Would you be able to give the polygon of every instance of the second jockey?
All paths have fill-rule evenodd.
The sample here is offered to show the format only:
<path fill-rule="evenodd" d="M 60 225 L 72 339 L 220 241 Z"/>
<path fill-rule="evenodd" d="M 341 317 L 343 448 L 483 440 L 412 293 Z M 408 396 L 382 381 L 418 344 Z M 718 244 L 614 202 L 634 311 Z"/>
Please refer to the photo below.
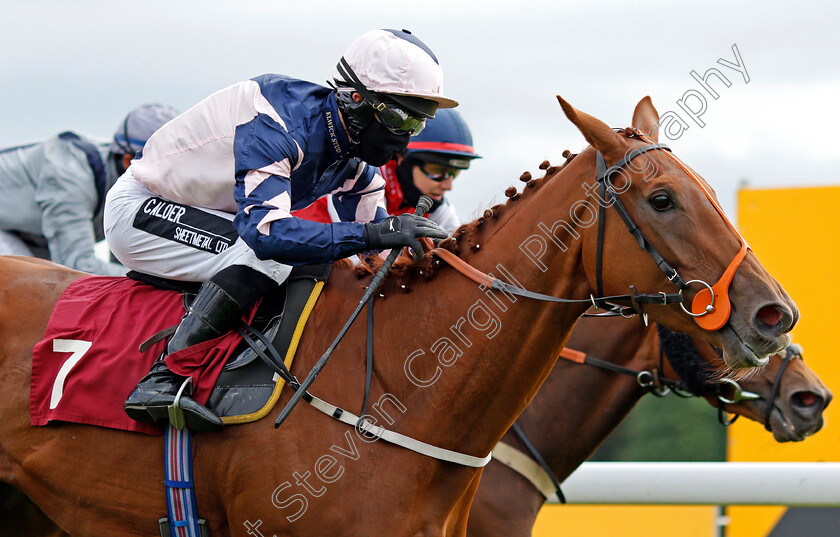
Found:
<path fill-rule="evenodd" d="M 443 109 L 438 111 L 434 119 L 427 120 L 425 128 L 418 134 L 412 137 L 405 152 L 378 169 L 385 181 L 385 197 L 388 214 L 395 215 L 413 211 L 421 195 L 427 195 L 434 201 L 426 217 L 451 234 L 461 223 L 454 208 L 444 194 L 453 189 L 453 182 L 460 172 L 469 168 L 471 161 L 482 157 L 474 151 L 471 131 L 459 113 L 453 109 Z M 333 201 L 328 195 L 304 209 L 293 213 L 296 217 L 330 224 L 338 214 L 332 207 Z"/>

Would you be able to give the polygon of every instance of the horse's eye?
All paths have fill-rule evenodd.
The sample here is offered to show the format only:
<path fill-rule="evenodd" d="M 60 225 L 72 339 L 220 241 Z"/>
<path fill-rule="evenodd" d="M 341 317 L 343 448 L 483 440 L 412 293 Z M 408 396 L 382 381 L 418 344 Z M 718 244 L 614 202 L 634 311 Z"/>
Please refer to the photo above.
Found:
<path fill-rule="evenodd" d="M 661 192 L 654 195 L 650 198 L 649 202 L 654 209 L 658 211 L 663 212 L 673 209 L 674 205 L 669 195 Z"/>

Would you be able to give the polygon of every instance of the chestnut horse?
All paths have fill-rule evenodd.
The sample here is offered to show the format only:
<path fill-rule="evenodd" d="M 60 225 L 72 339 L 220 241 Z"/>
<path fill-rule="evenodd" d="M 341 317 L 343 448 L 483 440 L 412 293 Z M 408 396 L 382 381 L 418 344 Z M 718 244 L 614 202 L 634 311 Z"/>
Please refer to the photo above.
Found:
<path fill-rule="evenodd" d="M 371 386 L 371 421 L 423 442 L 476 457 L 486 457 L 528 403 L 549 373 L 577 318 L 591 305 L 594 293 L 625 296 L 631 285 L 649 296 L 664 292 L 669 304 L 644 306 L 653 321 L 702 338 L 723 349 L 725 364 L 733 369 L 760 366 L 789 343 L 788 333 L 800 315 L 793 301 L 761 265 L 720 210 L 709 186 L 656 143 L 654 130 L 659 116 L 647 97 L 636 106 L 632 129 L 618 132 L 560 99 L 564 112 L 591 145 L 578 157 L 493 212 L 493 216 L 471 224 L 443 245 L 482 272 L 493 272 L 524 289 L 573 301 L 558 303 L 521 297 L 474 284 L 430 253 L 400 281 L 392 277 L 380 288 L 374 333 L 376 359 Z M 321 535 L 464 536 L 468 513 L 482 470 L 438 460 L 358 434 L 303 402 L 277 431 L 269 419 L 232 427 L 220 434 L 202 434 L 195 439 L 194 462 L 199 513 L 207 519 L 211 535 Z M 73 537 L 155 535 L 164 507 L 162 442 L 159 438 L 76 424 L 30 427 L 28 410 L 31 349 L 41 338 L 54 303 L 79 272 L 0 258 L 0 388 L 4 418 L 0 423 L 0 479 L 17 487 Z M 350 267 L 336 267 L 313 312 L 301 340 L 292 372 L 301 379 L 328 347 L 363 292 L 364 283 Z M 365 326 L 353 325 L 311 390 L 344 409 L 357 412 L 363 405 Z M 609 187 L 601 202 L 624 210 L 605 210 L 602 227 L 593 225 L 597 210 L 596 169 Z M 539 256 L 531 259 L 519 248 L 540 243 Z M 627 233 L 626 218 L 636 222 L 635 238 Z M 604 174 L 603 161 L 616 167 Z"/>
<path fill-rule="evenodd" d="M 516 422 L 560 483 L 587 459 L 647 391 L 642 388 L 634 377 L 595 367 L 560 359 L 531 403 Z M 820 430 L 823 424 L 822 413 L 833 396 L 816 374 L 800 359 L 789 359 L 782 376 L 778 377 L 785 355 L 784 351 L 771 357 L 768 365 L 759 374 L 737 381 L 742 390 L 756 394 L 761 398 L 724 405 L 725 410 L 763 423 L 779 442 L 800 441 Z M 538 513 L 546 499 L 525 477 L 494 459 L 485 469 L 470 512 L 467 535 L 471 537 L 530 537 Z M 617 319 L 583 318 L 576 326 L 567 345 L 588 355 L 631 370 L 652 372 L 660 368 L 660 339 L 654 326 L 644 327 L 640 323 Z M 713 406 L 719 406 L 715 387 L 728 386 L 711 382 L 719 356 L 706 342 L 687 340 L 686 353 L 669 359 L 677 361 L 677 368 L 689 379 L 687 384 L 706 397 Z M 527 454 L 528 448 L 513 430 L 502 439 L 505 443 Z M 681 380 L 665 359 L 665 378 Z M 724 391 L 723 396 L 732 400 L 732 394 Z M 770 423 L 764 423 L 769 411 Z"/>
<path fill-rule="evenodd" d="M 719 363 L 719 355 L 705 342 L 692 341 L 680 357 L 677 368 L 692 379 L 685 383 L 671 367 L 673 357 L 662 360 L 660 339 L 654 335 L 654 327 L 615 318 L 603 319 L 583 318 L 576 325 L 567 345 L 591 357 L 601 357 L 610 363 L 630 371 L 652 373 L 660 369 L 663 377 L 676 380 L 694 395 L 705 395 L 710 404 L 738 416 L 742 415 L 764 424 L 778 442 L 801 441 L 820 430 L 823 424 L 822 414 L 833 395 L 803 360 L 784 356 L 793 346 L 774 356 L 759 374 L 739 381 L 739 389 L 759 396 L 724 404 L 737 398 L 730 385 L 713 381 L 714 371 Z M 547 447 L 537 448 L 542 458 L 549 462 L 552 474 L 561 482 L 589 456 L 648 390 L 641 387 L 637 377 L 560 359 L 534 399 L 517 421 L 529 425 L 523 431 L 530 442 Z M 517 473 L 494 459 L 484 471 L 471 509 L 467 537 L 531 535 L 536 516 L 546 498 Z M 5 528 L 7 537 L 59 537 L 65 534 L 22 494 L 0 483 L 0 527 Z M 502 440 L 526 454 L 528 449 L 514 433 L 509 432 Z"/>

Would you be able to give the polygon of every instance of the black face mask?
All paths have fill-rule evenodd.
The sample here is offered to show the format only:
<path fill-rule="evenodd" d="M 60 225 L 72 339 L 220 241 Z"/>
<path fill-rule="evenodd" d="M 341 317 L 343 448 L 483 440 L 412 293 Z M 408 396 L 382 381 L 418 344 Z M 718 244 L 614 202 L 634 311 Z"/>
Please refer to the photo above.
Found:
<path fill-rule="evenodd" d="M 403 152 L 406 148 L 410 140 L 410 133 L 396 135 L 391 132 L 375 118 L 371 118 L 359 134 L 358 157 L 371 166 L 379 167 L 387 163 L 396 155 Z"/>

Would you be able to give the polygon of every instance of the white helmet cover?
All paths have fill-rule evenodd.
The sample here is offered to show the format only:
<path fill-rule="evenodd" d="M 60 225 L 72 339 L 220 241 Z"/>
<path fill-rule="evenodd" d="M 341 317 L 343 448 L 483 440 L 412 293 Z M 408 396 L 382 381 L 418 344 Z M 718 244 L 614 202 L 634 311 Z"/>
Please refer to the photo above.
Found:
<path fill-rule="evenodd" d="M 421 41 L 406 31 L 384 30 L 373 30 L 364 34 L 353 42 L 342 56 L 366 89 L 372 92 L 416 97 L 431 100 L 438 103 L 439 108 L 452 108 L 457 106 L 458 102 L 443 96 L 443 73 L 436 57 Z M 336 68 L 333 72 L 333 77 L 336 82 L 352 85 L 352 81 L 345 79 Z"/>

